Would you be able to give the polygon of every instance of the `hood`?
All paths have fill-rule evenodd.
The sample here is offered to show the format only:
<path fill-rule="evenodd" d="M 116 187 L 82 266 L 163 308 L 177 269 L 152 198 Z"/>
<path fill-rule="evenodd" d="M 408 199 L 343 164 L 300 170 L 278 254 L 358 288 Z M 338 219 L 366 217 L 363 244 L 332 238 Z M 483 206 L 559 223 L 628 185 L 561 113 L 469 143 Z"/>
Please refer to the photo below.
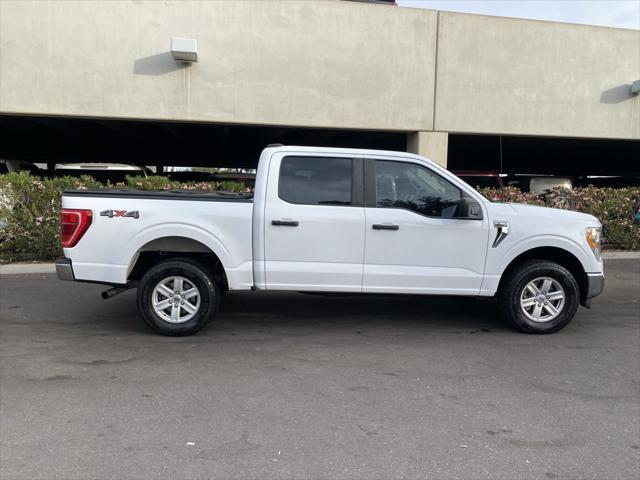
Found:
<path fill-rule="evenodd" d="M 534 205 L 514 203 L 507 204 L 517 213 L 520 214 L 533 217 L 542 217 L 550 219 L 581 221 L 591 224 L 591 226 L 600 226 L 601 223 L 595 216 L 588 214 L 575 211 L 552 208 Z"/>

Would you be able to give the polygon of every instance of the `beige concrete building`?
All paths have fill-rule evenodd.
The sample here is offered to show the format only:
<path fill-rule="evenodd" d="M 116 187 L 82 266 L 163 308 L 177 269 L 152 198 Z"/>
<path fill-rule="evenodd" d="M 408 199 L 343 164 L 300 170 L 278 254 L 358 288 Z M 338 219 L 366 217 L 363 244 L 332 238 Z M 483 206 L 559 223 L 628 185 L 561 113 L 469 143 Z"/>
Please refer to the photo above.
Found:
<path fill-rule="evenodd" d="M 132 144 L 135 155 L 149 151 L 139 142 L 156 138 L 145 131 L 162 125 L 161 133 L 174 139 L 175 146 L 159 148 L 156 153 L 193 150 L 194 162 L 220 161 L 208 152 L 218 146 L 222 152 L 244 136 L 258 143 L 288 138 L 310 142 L 402 146 L 446 164 L 453 153 L 460 158 L 481 150 L 491 137 L 501 139 L 540 138 L 553 145 L 552 139 L 603 141 L 597 145 L 615 145 L 624 157 L 640 152 L 640 96 L 631 93 L 631 83 L 640 79 L 640 31 L 442 12 L 333 0 L 301 1 L 161 1 L 3 0 L 0 4 L 0 121 L 10 146 L 0 149 L 0 158 L 41 156 L 57 160 L 79 156 L 74 147 L 59 143 L 81 141 L 83 128 L 92 139 L 98 129 L 104 130 L 105 143 L 121 142 L 120 153 Z M 172 36 L 197 39 L 198 63 L 186 64 L 175 61 L 168 48 Z M 30 127 L 38 138 L 48 138 L 55 153 L 50 157 L 44 147 L 23 156 L 14 138 L 29 138 Z"/>

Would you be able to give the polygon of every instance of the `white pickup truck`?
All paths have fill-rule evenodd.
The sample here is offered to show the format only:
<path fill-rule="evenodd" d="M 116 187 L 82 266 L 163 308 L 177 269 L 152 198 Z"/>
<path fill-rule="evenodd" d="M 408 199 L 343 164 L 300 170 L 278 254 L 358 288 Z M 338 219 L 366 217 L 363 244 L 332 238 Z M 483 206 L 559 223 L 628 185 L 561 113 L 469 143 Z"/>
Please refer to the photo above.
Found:
<path fill-rule="evenodd" d="M 165 335 L 187 335 L 198 331 L 212 319 L 220 303 L 221 294 L 229 290 L 287 290 L 307 292 L 343 292 L 496 297 L 504 316 L 522 332 L 551 334 L 569 324 L 580 304 L 589 307 L 591 298 L 601 293 L 605 282 L 600 248 L 601 224 L 595 217 L 581 213 L 524 205 L 491 202 L 447 170 L 425 158 L 402 152 L 285 146 L 269 146 L 260 155 L 254 194 L 119 190 L 67 191 L 62 195 L 61 238 L 65 256 L 56 262 L 59 279 L 107 284 L 113 287 L 102 294 L 105 298 L 136 286 L 139 313 L 152 330 Z"/>

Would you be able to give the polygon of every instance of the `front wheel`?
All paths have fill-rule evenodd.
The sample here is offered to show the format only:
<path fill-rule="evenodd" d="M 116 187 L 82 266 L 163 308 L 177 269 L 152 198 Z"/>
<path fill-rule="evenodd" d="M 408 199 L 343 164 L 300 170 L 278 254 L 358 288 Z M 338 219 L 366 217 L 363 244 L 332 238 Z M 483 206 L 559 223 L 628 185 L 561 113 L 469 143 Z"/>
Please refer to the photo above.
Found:
<path fill-rule="evenodd" d="M 578 283 L 571 273 L 564 267 L 554 262 L 546 260 L 531 260 L 519 266 L 510 272 L 503 282 L 498 293 L 498 298 L 504 317 L 518 329 L 527 333 L 553 333 L 565 327 L 574 317 L 578 307 L 580 293 Z"/>
<path fill-rule="evenodd" d="M 141 280 L 137 293 L 137 304 L 140 315 L 148 326 L 158 333 L 170 336 L 183 336 L 195 333 L 204 327 L 216 313 L 219 303 L 219 291 L 212 276 L 197 263 L 187 259 L 170 259 L 157 264 L 148 271 Z"/>

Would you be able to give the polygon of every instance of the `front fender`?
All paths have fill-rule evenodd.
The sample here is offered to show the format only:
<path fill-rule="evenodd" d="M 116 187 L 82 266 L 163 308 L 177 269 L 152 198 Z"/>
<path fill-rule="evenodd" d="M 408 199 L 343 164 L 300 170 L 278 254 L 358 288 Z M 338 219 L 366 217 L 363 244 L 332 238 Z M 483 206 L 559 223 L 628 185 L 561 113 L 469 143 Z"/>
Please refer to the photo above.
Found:
<path fill-rule="evenodd" d="M 555 247 L 566 251 L 570 253 L 579 260 L 586 272 L 590 271 L 592 261 L 589 257 L 591 253 L 586 251 L 575 241 L 566 237 L 546 234 L 548 235 L 539 235 L 522 240 L 511 246 L 506 252 L 502 253 L 500 260 L 497 264 L 497 271 L 493 272 L 501 275 L 512 261 L 523 253 L 536 248 L 547 247 Z M 594 263 L 596 258 L 593 258 Z"/>
<path fill-rule="evenodd" d="M 517 257 L 533 249 L 545 247 L 558 248 L 574 256 L 580 263 L 586 272 L 599 272 L 602 268 L 601 264 L 597 262 L 593 254 L 580 244 L 579 240 L 563 236 L 548 234 L 543 234 L 525 238 L 510 245 L 502 244 L 503 248 L 489 248 L 488 256 L 480 294 L 484 296 L 491 296 L 495 294 L 498 288 L 500 280 L 506 269 Z"/>

